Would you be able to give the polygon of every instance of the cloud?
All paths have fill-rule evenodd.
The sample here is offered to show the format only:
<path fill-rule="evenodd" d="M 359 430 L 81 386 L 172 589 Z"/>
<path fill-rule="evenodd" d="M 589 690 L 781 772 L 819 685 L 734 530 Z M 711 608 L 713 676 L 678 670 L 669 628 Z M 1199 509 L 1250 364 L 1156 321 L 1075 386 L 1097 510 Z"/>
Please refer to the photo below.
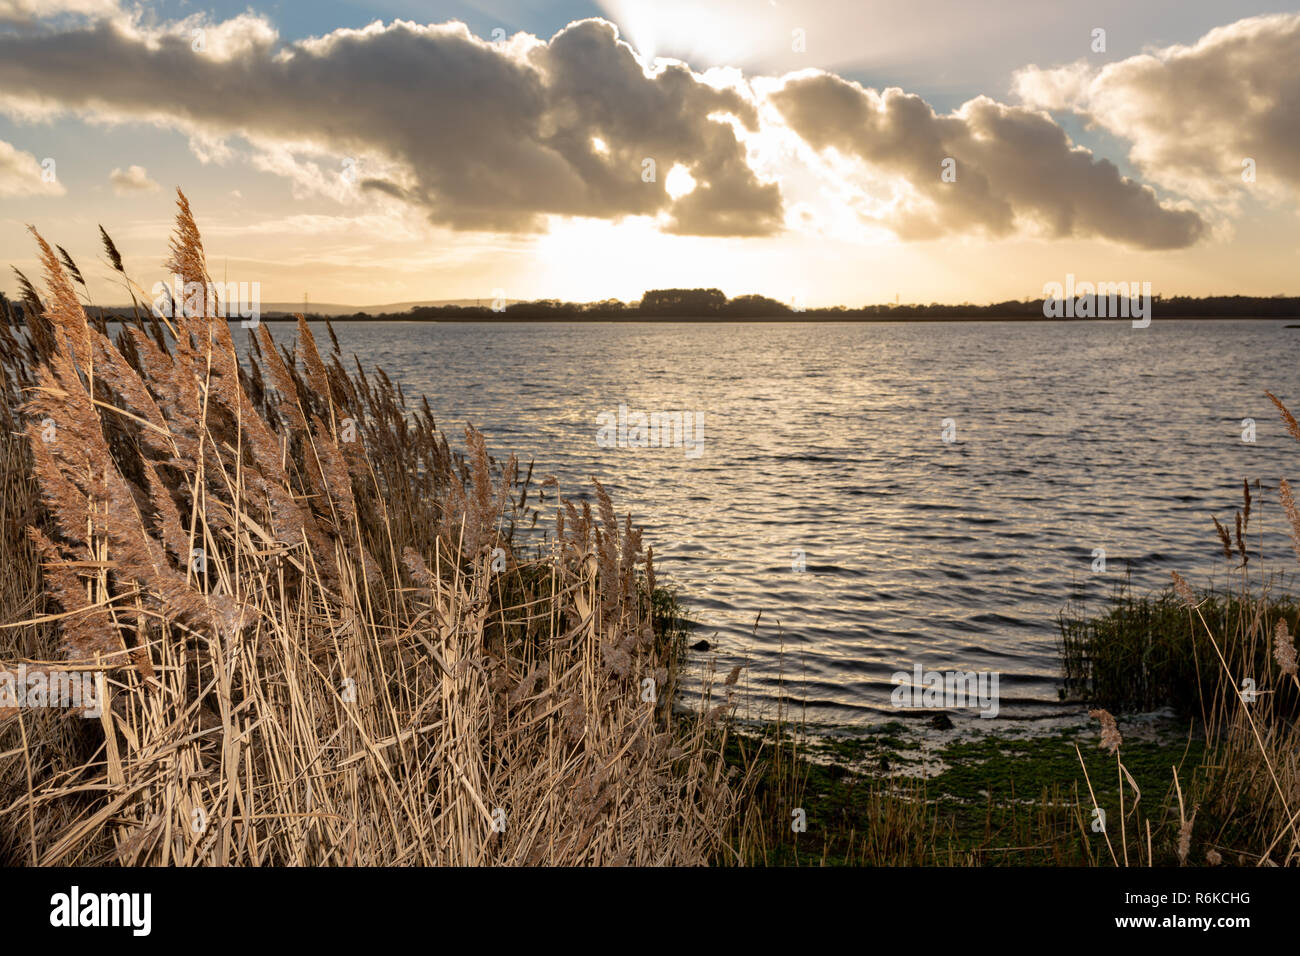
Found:
<path fill-rule="evenodd" d="M 94 17 L 113 15 L 118 12 L 118 0 L 0 0 L 0 23 L 18 23 L 23 24 L 39 19 L 65 14 L 76 14 Z"/>
<path fill-rule="evenodd" d="M 1016 74 L 1013 87 L 1026 104 L 1048 109 L 1074 111 L 1132 144 L 1128 159 L 1153 182 L 1192 198 L 1233 204 L 1247 188 L 1300 200 L 1300 71 L 1300 14 L 1281 14 L 1246 19 L 1212 30 L 1191 45 L 1161 48 L 1096 69 L 1080 63 L 1054 69 L 1027 67 Z M 1243 159 L 1255 160 L 1258 183 L 1243 181 Z"/>
<path fill-rule="evenodd" d="M 138 192 L 150 192 L 157 191 L 160 187 L 158 183 L 150 179 L 145 168 L 138 165 L 131 165 L 125 171 L 119 168 L 113 169 L 109 177 L 115 192 L 118 196 Z"/>
<path fill-rule="evenodd" d="M 768 96 L 789 126 L 817 151 L 831 150 L 862 163 L 893 194 L 861 211 L 863 218 L 891 229 L 903 238 L 922 239 L 972 231 L 998 237 L 1026 231 L 1055 238 L 1098 237 L 1144 249 L 1167 249 L 1187 247 L 1203 235 L 1206 225 L 1196 212 L 1160 203 L 1152 189 L 1122 176 L 1113 164 L 1072 143 L 1066 132 L 1045 113 L 976 97 L 951 114 L 939 116 L 921 97 L 893 88 L 879 92 L 827 73 L 807 72 L 791 76 Z M 946 182 L 942 176 L 946 160 L 955 180 Z"/>
<path fill-rule="evenodd" d="M 696 73 L 683 63 L 660 60 L 649 70 L 606 20 L 574 21 L 547 40 L 521 33 L 497 43 L 478 39 L 461 23 L 423 25 L 397 20 L 285 43 L 267 19 L 250 12 L 216 24 L 199 15 L 160 25 L 137 12 L 20 34 L 0 32 L 0 112 L 28 120 L 74 114 L 96 123 L 145 123 L 181 130 L 202 162 L 229 163 L 239 142 L 254 167 L 288 180 L 295 196 L 320 195 L 347 204 L 366 196 L 407 205 L 451 229 L 522 233 L 545 232 L 554 217 L 612 221 L 642 216 L 666 233 L 709 236 L 769 236 L 786 229 L 786 208 L 804 208 L 804 189 L 837 196 L 836 231 L 847 207 L 858 221 L 912 240 L 965 234 L 1099 237 L 1142 249 L 1182 248 L 1198 241 L 1207 225 L 1193 209 L 1171 205 L 1072 141 L 1046 112 L 978 97 L 946 116 L 901 89 L 872 90 L 819 70 L 747 81 L 736 69 Z M 1081 67 L 1034 83 L 1043 100 L 1071 102 L 1092 83 Z M 695 185 L 690 191 L 667 190 L 669 172 L 680 167 Z M 956 182 L 939 177 L 944 159 L 955 161 Z"/>
<path fill-rule="evenodd" d="M 66 189 L 56 179 L 57 168 L 51 160 L 39 161 L 30 154 L 19 150 L 7 142 L 0 141 L 0 197 L 9 198 L 42 195 L 63 195 Z"/>
<path fill-rule="evenodd" d="M 0 110 L 26 118 L 73 112 L 98 121 L 155 123 L 210 138 L 241 136 L 260 146 L 262 166 L 316 182 L 321 168 L 286 160 L 284 150 L 306 149 L 352 159 L 373 186 L 423 208 L 431 220 L 457 228 L 523 232 L 543 230 L 547 216 L 595 217 L 658 216 L 667 231 L 711 235 L 763 235 L 782 228 L 782 203 L 777 185 L 759 181 L 746 162 L 744 150 L 727 118 L 752 128 L 756 108 L 740 91 L 714 88 L 682 64 L 667 65 L 650 75 L 605 20 L 573 22 L 546 42 L 522 34 L 500 44 L 474 38 L 462 23 L 424 26 L 400 21 L 282 45 L 266 20 L 248 15 L 207 27 L 197 20 L 156 28 L 121 19 L 23 36 L 0 35 Z M 700 185 L 690 194 L 674 201 L 663 188 L 667 171 L 680 162 Z M 654 159 L 657 176 L 644 179 L 645 159 Z"/>

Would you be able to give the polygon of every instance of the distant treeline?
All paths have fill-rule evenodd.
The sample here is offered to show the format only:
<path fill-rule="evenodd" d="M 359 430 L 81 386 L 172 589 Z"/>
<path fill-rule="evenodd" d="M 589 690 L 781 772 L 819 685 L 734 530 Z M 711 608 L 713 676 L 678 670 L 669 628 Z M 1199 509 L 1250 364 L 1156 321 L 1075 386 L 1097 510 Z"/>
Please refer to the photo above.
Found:
<path fill-rule="evenodd" d="M 343 314 L 328 316 L 335 321 L 548 321 L 691 319 L 722 321 L 770 320 L 798 321 L 885 321 L 903 319 L 953 320 L 986 320 L 990 319 L 1043 320 L 1045 299 L 1011 300 L 983 305 L 964 304 L 880 304 L 853 308 L 841 306 L 802 309 L 761 295 L 743 295 L 728 299 L 719 289 L 666 289 L 648 291 L 638 303 L 611 299 L 583 304 L 552 299 L 510 303 L 496 310 L 491 304 L 424 306 L 401 312 Z M 1220 296 L 1195 297 L 1185 296 L 1164 297 L 1152 296 L 1153 318 L 1300 318 L 1300 297 Z M 21 320 L 22 304 L 9 301 L 0 293 L 0 319 Z M 106 317 L 129 316 L 129 310 L 107 308 Z M 269 312 L 262 317 L 270 322 L 289 315 Z"/>
<path fill-rule="evenodd" d="M 961 304 L 883 304 L 851 308 L 843 306 L 798 309 L 793 305 L 760 295 L 742 295 L 728 299 L 719 289 L 667 289 L 647 291 L 639 303 L 610 299 L 582 304 L 551 299 L 511 303 L 497 312 L 488 305 L 415 307 L 403 313 L 369 314 L 361 312 L 336 318 L 340 320 L 489 321 L 548 320 L 613 320 L 696 319 L 722 321 L 765 320 L 803 321 L 807 320 L 980 319 L 1044 319 L 1044 300 L 1007 301 L 983 305 Z M 1168 297 L 1152 296 L 1153 318 L 1300 318 L 1300 297 L 1260 297 L 1254 296 Z"/>

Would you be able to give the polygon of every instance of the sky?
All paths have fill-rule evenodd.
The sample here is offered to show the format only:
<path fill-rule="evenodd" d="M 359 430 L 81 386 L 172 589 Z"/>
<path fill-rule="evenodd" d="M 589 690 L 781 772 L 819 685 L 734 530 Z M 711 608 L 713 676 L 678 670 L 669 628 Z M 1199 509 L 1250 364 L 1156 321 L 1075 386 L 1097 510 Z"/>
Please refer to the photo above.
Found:
<path fill-rule="evenodd" d="M 177 186 L 190 197 L 216 281 L 259 282 L 262 301 L 371 305 L 452 299 L 637 300 L 647 288 L 710 287 L 807 306 L 893 302 L 981 303 L 1039 297 L 1049 281 L 1151 282 L 1154 294 L 1300 295 L 1300 14 L 1294 3 L 1210 2 L 969 3 L 964 0 L 510 0 L 232 3 L 179 0 L 0 0 L 0 261 L 39 276 L 29 224 L 71 253 L 100 303 L 126 301 L 99 245 L 99 224 L 114 237 L 131 275 L 147 291 L 163 274 Z M 0 291 L 17 293 L 7 269 Z"/>

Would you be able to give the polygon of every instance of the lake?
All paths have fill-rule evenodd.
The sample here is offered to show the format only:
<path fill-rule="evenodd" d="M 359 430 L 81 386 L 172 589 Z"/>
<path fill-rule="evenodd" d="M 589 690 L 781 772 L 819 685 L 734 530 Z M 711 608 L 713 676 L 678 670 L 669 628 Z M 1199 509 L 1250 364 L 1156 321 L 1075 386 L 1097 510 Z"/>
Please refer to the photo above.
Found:
<path fill-rule="evenodd" d="M 538 476 L 554 474 L 565 495 L 585 493 L 595 475 L 653 545 L 659 576 L 676 586 L 711 650 L 691 657 L 726 669 L 745 662 L 743 716 L 770 716 L 779 681 L 812 720 L 842 724 L 871 722 L 891 713 L 892 674 L 915 668 L 999 673 L 1002 717 L 1034 718 L 1079 711 L 1059 701 L 1056 615 L 1073 595 L 1098 608 L 1128 573 L 1136 590 L 1165 586 L 1173 569 L 1200 585 L 1223 581 L 1227 567 L 1210 515 L 1230 525 L 1244 478 L 1263 480 L 1251 524 L 1270 570 L 1296 568 L 1275 492 L 1279 477 L 1296 477 L 1300 451 L 1263 392 L 1270 389 L 1300 413 L 1300 332 L 1281 321 L 1157 321 L 1144 330 L 1125 322 L 775 323 L 336 323 L 343 350 L 384 369 L 413 398 L 425 393 L 442 429 L 460 446 L 466 421 L 485 431 L 493 455 L 536 459 Z M 635 413 L 701 415 L 699 447 L 619 447 L 619 405 L 635 425 Z M 271 323 L 277 341 L 293 336 L 292 324 Z M 1254 442 L 1243 440 L 1244 418 L 1256 421 Z"/>

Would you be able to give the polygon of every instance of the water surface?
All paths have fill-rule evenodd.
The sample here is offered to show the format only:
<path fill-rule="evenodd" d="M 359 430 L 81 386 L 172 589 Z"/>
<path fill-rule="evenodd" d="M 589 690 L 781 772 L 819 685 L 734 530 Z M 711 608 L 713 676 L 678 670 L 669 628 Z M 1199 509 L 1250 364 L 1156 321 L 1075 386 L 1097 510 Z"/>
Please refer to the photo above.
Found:
<path fill-rule="evenodd" d="M 587 476 L 597 476 L 653 546 L 660 575 L 678 586 L 721 670 L 746 662 L 746 712 L 756 717 L 771 705 L 779 679 L 815 720 L 855 724 L 891 713 L 892 673 L 913 669 L 998 671 L 1004 717 L 1060 713 L 1056 615 L 1073 593 L 1098 604 L 1130 570 L 1137 589 L 1165 585 L 1173 568 L 1199 584 L 1223 579 L 1225 564 L 1210 515 L 1231 520 L 1244 479 L 1296 478 L 1300 452 L 1263 393 L 1271 389 L 1300 410 L 1300 333 L 1281 322 L 1158 321 L 1142 330 L 1123 322 L 818 323 L 742 324 L 680 323 L 337 323 L 343 350 L 382 368 L 412 396 L 426 393 L 440 425 L 457 443 L 466 420 L 485 431 L 493 454 L 536 458 L 538 475 L 555 474 L 565 494 L 583 493 Z M 680 448 L 600 448 L 596 417 L 621 405 L 645 412 L 702 411 L 705 444 L 695 459 Z M 1273 489 L 1260 494 L 1252 526 L 1268 526 L 1260 542 L 1274 570 L 1295 566 Z M 1255 443 L 1241 440 L 1246 417 L 1257 421 Z M 1107 572 L 1093 572 L 1095 549 L 1105 549 Z M 270 325 L 278 340 L 292 336 L 291 325 Z M 955 428 L 955 442 L 943 441 L 944 419 Z"/>

